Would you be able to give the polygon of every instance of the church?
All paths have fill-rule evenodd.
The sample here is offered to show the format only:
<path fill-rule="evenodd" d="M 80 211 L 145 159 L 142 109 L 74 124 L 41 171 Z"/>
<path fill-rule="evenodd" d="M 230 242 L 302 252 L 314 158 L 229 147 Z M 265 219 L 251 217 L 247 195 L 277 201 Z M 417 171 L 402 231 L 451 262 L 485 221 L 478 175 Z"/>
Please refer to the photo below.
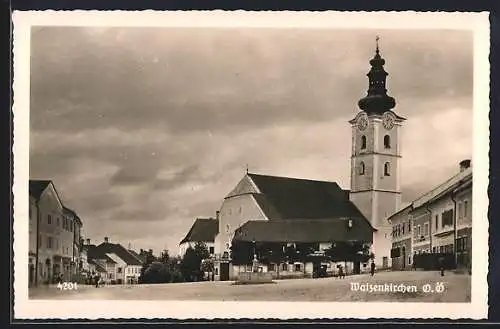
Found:
<path fill-rule="evenodd" d="M 340 265 L 323 256 L 325 252 L 340 243 L 368 247 L 370 258 L 340 262 L 347 271 L 358 273 L 369 268 L 371 258 L 379 269 L 391 267 L 391 240 L 392 226 L 386 219 L 401 208 L 400 164 L 401 156 L 401 130 L 405 119 L 394 111 L 395 99 L 387 94 L 386 81 L 388 74 L 384 69 L 385 60 L 380 56 L 378 37 L 374 57 L 369 61 L 371 68 L 367 75 L 369 84 L 367 95 L 358 101 L 359 111 L 349 123 L 352 128 L 352 146 L 350 190 L 342 189 L 335 181 L 323 181 L 271 176 L 247 172 L 231 191 L 224 197 L 221 207 L 213 220 L 218 222 L 218 231 L 213 237 L 215 268 L 215 280 L 232 280 L 238 278 L 238 273 L 256 270 L 252 264 L 258 264 L 258 271 L 272 272 L 274 277 L 310 277 L 321 268 L 326 272 L 336 272 Z M 271 257 L 273 250 L 264 255 L 260 252 L 264 245 L 277 245 L 284 250 L 293 247 L 299 252 L 297 245 L 308 247 L 306 258 L 282 261 Z M 235 244 L 246 245 L 250 250 L 250 261 L 242 264 L 234 259 Z"/>

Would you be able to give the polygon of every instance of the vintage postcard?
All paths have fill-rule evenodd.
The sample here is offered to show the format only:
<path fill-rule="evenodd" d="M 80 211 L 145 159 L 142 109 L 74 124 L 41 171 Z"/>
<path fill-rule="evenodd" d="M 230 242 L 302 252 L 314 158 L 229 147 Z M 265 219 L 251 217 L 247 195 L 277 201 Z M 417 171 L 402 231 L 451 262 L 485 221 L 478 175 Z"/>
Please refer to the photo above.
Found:
<path fill-rule="evenodd" d="M 121 318 L 178 319 L 451 318 L 481 319 L 487 317 L 488 271 L 489 30 L 488 13 L 346 12 L 247 12 L 243 11 L 163 12 L 35 11 L 14 13 L 14 183 L 15 317 L 19 319 L 94 319 Z"/>

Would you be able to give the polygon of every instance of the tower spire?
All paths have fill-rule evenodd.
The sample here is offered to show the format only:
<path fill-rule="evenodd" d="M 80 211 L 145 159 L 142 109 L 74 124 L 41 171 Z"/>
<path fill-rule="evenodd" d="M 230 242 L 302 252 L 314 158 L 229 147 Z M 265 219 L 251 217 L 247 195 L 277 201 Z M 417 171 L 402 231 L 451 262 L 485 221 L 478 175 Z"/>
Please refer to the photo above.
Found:
<path fill-rule="evenodd" d="M 386 80 L 388 74 L 384 69 L 385 61 L 380 54 L 379 41 L 380 37 L 377 35 L 375 39 L 376 43 L 375 56 L 369 61 L 371 68 L 367 75 L 369 79 L 369 87 L 366 96 L 358 101 L 358 107 L 368 113 L 376 113 L 380 114 L 395 107 L 395 99 L 387 95 Z"/>

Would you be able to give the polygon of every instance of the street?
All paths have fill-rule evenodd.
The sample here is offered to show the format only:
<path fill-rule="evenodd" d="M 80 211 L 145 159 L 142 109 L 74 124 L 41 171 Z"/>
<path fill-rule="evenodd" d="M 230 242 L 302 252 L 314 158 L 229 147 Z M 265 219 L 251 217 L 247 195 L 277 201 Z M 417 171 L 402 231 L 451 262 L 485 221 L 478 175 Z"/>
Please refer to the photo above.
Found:
<path fill-rule="evenodd" d="M 53 286 L 48 287 L 30 288 L 29 296 L 33 299 L 127 300 L 207 300 L 230 301 L 319 301 L 342 302 L 369 301 L 406 302 L 470 302 L 471 290 L 471 276 L 466 274 L 456 274 L 448 271 L 443 278 L 438 272 L 410 271 L 407 272 L 386 272 L 376 273 L 373 278 L 368 274 L 349 276 L 344 279 L 332 278 L 277 280 L 272 284 L 249 285 L 236 285 L 229 281 L 162 284 L 151 284 L 128 286 L 106 286 L 98 288 L 91 286 L 79 285 L 77 290 L 67 291 L 62 291 Z M 408 288 L 403 292 L 396 289 L 381 291 L 378 287 L 399 286 L 402 284 L 406 287 L 416 287 L 416 292 Z M 369 286 L 373 289 L 356 290 L 352 287 Z M 426 287 L 429 292 L 424 292 Z"/>

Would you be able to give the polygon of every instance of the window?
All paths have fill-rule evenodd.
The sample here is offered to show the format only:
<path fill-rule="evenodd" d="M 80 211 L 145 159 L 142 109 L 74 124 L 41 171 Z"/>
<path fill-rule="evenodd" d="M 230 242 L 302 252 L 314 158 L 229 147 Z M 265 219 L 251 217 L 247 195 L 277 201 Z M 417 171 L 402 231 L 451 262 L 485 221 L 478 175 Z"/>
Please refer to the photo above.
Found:
<path fill-rule="evenodd" d="M 469 211 L 468 202 L 466 199 L 464 202 L 464 216 L 462 217 L 466 218 L 469 218 Z"/>
<path fill-rule="evenodd" d="M 421 227 L 419 224 L 417 227 L 417 237 L 420 238 L 421 236 Z"/>
<path fill-rule="evenodd" d="M 57 225 L 59 228 L 60 224 L 60 219 L 61 218 L 57 217 Z"/>
<path fill-rule="evenodd" d="M 432 247 L 432 252 L 435 253 L 436 251 L 436 247 Z"/>
<path fill-rule="evenodd" d="M 366 149 L 366 136 L 362 135 L 364 136 L 361 136 L 361 149 Z"/>
<path fill-rule="evenodd" d="M 117 268 L 117 273 L 120 273 L 118 274 L 122 273 L 122 268 L 120 267 Z"/>
<path fill-rule="evenodd" d="M 210 254 L 214 254 L 214 247 L 209 247 L 209 252 Z"/>
<path fill-rule="evenodd" d="M 364 162 L 360 162 L 359 173 L 359 175 L 364 175 L 365 173 L 365 166 Z"/>
<path fill-rule="evenodd" d="M 52 224 L 52 219 L 51 215 L 48 215 L 47 217 L 47 221 L 49 225 Z"/>
<path fill-rule="evenodd" d="M 271 264 L 273 263 L 269 264 L 269 266 L 268 270 L 271 272 L 277 271 L 275 269 L 275 264 Z"/>
<path fill-rule="evenodd" d="M 435 215 L 435 227 L 436 231 L 438 229 L 439 221 L 439 215 Z"/>
<path fill-rule="evenodd" d="M 73 223 L 74 222 L 70 221 L 70 231 L 73 232 Z"/>
<path fill-rule="evenodd" d="M 218 275 L 218 269 L 216 266 L 215 271 L 215 273 L 213 274 Z"/>
<path fill-rule="evenodd" d="M 451 209 L 442 213 L 442 227 L 449 226 L 453 225 L 453 210 Z"/>
<path fill-rule="evenodd" d="M 401 224 L 401 234 L 404 235 L 405 233 L 405 225 L 403 224 Z"/>
<path fill-rule="evenodd" d="M 408 232 L 411 232 L 411 219 L 408 223 Z"/>
<path fill-rule="evenodd" d="M 282 271 L 287 271 L 288 270 L 287 265 L 288 264 L 284 263 L 282 265 Z"/>
<path fill-rule="evenodd" d="M 298 271 L 296 272 L 301 271 L 301 264 L 295 264 L 295 271 Z"/>
<path fill-rule="evenodd" d="M 391 148 L 391 144 L 390 137 L 389 135 L 385 135 L 384 138 L 384 148 L 388 149 Z"/>
<path fill-rule="evenodd" d="M 458 218 L 461 219 L 463 218 L 463 203 L 459 203 L 458 206 Z"/>
<path fill-rule="evenodd" d="M 53 244 L 53 239 L 52 237 L 48 237 L 47 240 L 47 248 L 50 248 L 48 249 L 52 248 Z"/>
<path fill-rule="evenodd" d="M 427 236 L 429 233 L 429 225 L 430 224 L 426 223 L 424 225 L 424 236 Z"/>
<path fill-rule="evenodd" d="M 408 263 L 410 266 L 411 262 L 411 256 L 409 256 L 408 259 Z"/>
<path fill-rule="evenodd" d="M 386 176 L 390 176 L 390 163 L 388 162 L 387 161 L 384 165 L 384 175 Z"/>

